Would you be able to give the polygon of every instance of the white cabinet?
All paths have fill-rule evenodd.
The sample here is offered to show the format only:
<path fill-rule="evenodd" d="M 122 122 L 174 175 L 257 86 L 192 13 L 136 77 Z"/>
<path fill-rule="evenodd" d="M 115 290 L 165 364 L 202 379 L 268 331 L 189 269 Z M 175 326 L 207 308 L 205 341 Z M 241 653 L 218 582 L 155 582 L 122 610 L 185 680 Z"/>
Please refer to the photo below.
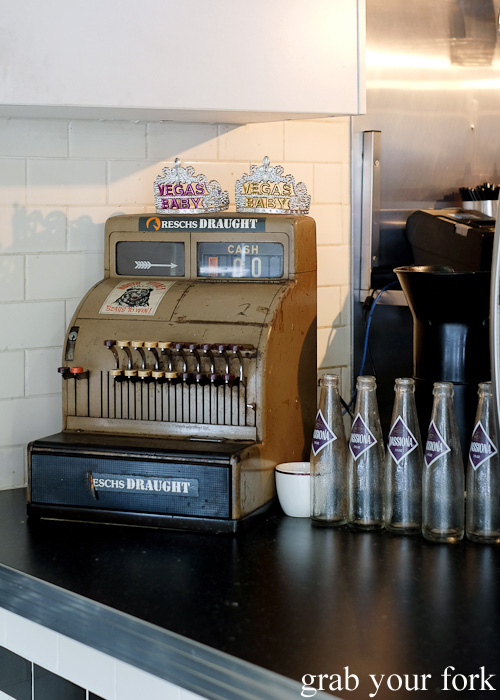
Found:
<path fill-rule="evenodd" d="M 243 122 L 328 115 L 356 114 L 365 111 L 364 81 L 365 0 L 72 0 L 23 0 L 4 0 L 0 17 L 0 31 L 2 36 L 0 80 L 0 115 L 107 117 Z"/>

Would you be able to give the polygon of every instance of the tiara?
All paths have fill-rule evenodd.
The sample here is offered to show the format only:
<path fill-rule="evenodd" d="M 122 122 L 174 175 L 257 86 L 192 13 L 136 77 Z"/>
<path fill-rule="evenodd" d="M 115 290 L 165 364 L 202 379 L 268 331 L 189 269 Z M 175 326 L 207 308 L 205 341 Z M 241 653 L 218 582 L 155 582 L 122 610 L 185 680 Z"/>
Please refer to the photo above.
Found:
<path fill-rule="evenodd" d="M 193 167 L 189 166 L 185 168 L 181 166 L 181 161 L 176 157 L 173 168 L 165 167 L 162 171 L 162 175 L 157 176 L 154 182 L 154 196 L 156 212 L 166 214 L 187 214 L 212 213 L 225 210 L 229 205 L 229 196 L 227 191 L 223 192 L 219 183 L 215 179 L 208 182 L 206 176 L 202 174 L 196 175 Z"/>
<path fill-rule="evenodd" d="M 311 198 L 307 193 L 306 185 L 302 182 L 296 184 L 293 176 L 289 174 L 283 176 L 283 166 L 279 165 L 274 167 L 270 166 L 270 160 L 266 155 L 261 166 L 251 165 L 249 174 L 245 172 L 235 184 L 235 202 L 237 212 L 281 214 L 308 214 Z"/>

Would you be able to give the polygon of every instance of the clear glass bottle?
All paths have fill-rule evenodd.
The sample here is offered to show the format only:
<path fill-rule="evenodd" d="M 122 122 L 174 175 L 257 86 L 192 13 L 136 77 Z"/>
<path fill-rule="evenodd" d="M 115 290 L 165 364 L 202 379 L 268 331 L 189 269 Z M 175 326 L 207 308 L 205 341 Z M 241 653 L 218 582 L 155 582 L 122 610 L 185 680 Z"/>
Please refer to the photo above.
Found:
<path fill-rule="evenodd" d="M 348 474 L 348 521 L 350 526 L 356 529 L 366 530 L 381 529 L 384 525 L 384 446 L 377 403 L 375 376 L 359 376 L 357 380 L 357 394 L 355 408 L 355 417 L 352 424 L 349 445 Z"/>
<path fill-rule="evenodd" d="M 452 543 L 460 541 L 464 534 L 464 468 L 460 443 L 453 402 L 453 384 L 448 382 L 435 382 L 433 390 L 434 401 L 424 454 L 422 487 L 423 513 L 422 533 L 429 541 Z"/>
<path fill-rule="evenodd" d="M 339 378 L 333 374 L 325 374 L 321 379 L 321 389 L 319 405 L 314 427 L 310 458 L 311 492 L 311 518 L 315 524 L 338 526 L 345 524 L 347 520 L 347 451 L 340 399 L 338 388 Z"/>
<path fill-rule="evenodd" d="M 385 526 L 388 531 L 395 534 L 416 534 L 421 532 L 422 522 L 422 459 L 423 455 L 415 401 L 415 381 L 410 378 L 396 378 L 395 383 L 395 397 L 386 453 L 385 490 Z"/>
<path fill-rule="evenodd" d="M 494 413 L 494 404 L 491 381 L 479 384 L 478 393 L 479 398 L 475 426 L 472 436 L 469 454 L 467 473 L 466 528 L 467 538 L 475 542 L 488 543 L 500 543 L 500 462 L 497 445 L 496 423 Z"/>

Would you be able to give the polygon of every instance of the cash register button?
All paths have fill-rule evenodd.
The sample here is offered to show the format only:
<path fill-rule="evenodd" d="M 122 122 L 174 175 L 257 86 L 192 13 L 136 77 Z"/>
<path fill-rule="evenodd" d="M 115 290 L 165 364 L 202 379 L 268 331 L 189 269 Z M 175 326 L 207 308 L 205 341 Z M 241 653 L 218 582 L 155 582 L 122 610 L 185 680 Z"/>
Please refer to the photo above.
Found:
<path fill-rule="evenodd" d="M 61 374 L 63 378 L 69 375 L 70 371 L 69 367 L 59 367 L 57 371 Z"/>
<path fill-rule="evenodd" d="M 176 372 L 165 371 L 165 378 L 170 380 L 177 379 L 178 377 L 178 373 Z"/>
<path fill-rule="evenodd" d="M 142 341 L 131 341 L 132 347 L 135 348 L 139 348 L 144 346 L 144 342 Z"/>
<path fill-rule="evenodd" d="M 158 342 L 156 341 L 148 341 L 144 343 L 145 347 L 149 349 L 156 348 L 158 347 Z"/>
<path fill-rule="evenodd" d="M 152 372 L 152 377 L 155 379 L 161 379 L 165 377 L 165 373 L 164 371 L 154 370 Z"/>
<path fill-rule="evenodd" d="M 137 370 L 135 369 L 128 369 L 124 370 L 125 377 L 137 377 Z"/>
<path fill-rule="evenodd" d="M 125 348 L 125 347 L 129 347 L 131 343 L 127 340 L 116 340 L 118 347 Z"/>
<path fill-rule="evenodd" d="M 104 345 L 109 348 L 115 346 L 117 341 L 115 340 L 104 340 Z"/>
<path fill-rule="evenodd" d="M 114 377 L 118 377 L 123 375 L 123 370 L 119 369 L 114 369 L 110 370 L 110 375 Z"/>
<path fill-rule="evenodd" d="M 152 371 L 150 370 L 139 370 L 138 373 L 139 378 L 141 378 L 142 379 L 151 377 Z"/>
<path fill-rule="evenodd" d="M 85 371 L 84 370 L 83 367 L 71 367 L 70 369 L 70 373 L 74 375 L 81 374 Z"/>
<path fill-rule="evenodd" d="M 208 376 L 210 376 L 210 382 L 216 386 L 221 386 L 224 382 L 224 377 L 221 375 L 213 373 L 212 373 Z"/>
<path fill-rule="evenodd" d="M 161 349 L 167 349 L 171 347 L 172 343 L 169 341 L 161 341 L 158 343 L 158 347 Z"/>

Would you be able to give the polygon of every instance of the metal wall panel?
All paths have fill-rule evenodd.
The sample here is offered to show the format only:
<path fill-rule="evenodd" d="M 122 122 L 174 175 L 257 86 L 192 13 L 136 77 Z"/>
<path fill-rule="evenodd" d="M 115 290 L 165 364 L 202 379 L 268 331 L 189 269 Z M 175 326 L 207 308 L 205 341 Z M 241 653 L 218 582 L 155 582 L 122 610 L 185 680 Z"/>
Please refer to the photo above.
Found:
<path fill-rule="evenodd" d="M 361 359 L 364 331 L 360 302 L 371 287 L 380 288 L 389 277 L 393 267 L 414 262 L 404 232 L 407 216 L 417 209 L 434 209 L 460 205 L 458 187 L 478 185 L 485 181 L 498 183 L 500 167 L 500 58 L 496 32 L 498 0 L 421 0 L 417 3 L 409 3 L 404 0 L 367 0 L 367 115 L 352 118 L 352 220 L 353 378 L 357 375 Z M 380 131 L 380 213 L 372 217 L 380 226 L 378 248 L 370 251 L 366 238 L 370 231 L 362 230 L 363 131 Z M 388 359 L 376 367 L 378 384 L 392 384 L 395 376 L 391 359 L 395 352 L 392 332 L 378 333 L 376 355 Z M 411 343 L 401 343 L 407 359 L 399 357 L 398 370 L 412 371 Z M 391 324 L 381 307 L 375 312 L 373 324 Z M 405 303 L 400 291 L 399 296 L 391 293 L 385 295 L 386 300 Z M 362 279 L 362 250 L 371 257 L 363 262 L 369 276 Z M 411 330 L 411 320 L 405 325 Z M 364 373 L 372 372 L 369 365 Z"/>

